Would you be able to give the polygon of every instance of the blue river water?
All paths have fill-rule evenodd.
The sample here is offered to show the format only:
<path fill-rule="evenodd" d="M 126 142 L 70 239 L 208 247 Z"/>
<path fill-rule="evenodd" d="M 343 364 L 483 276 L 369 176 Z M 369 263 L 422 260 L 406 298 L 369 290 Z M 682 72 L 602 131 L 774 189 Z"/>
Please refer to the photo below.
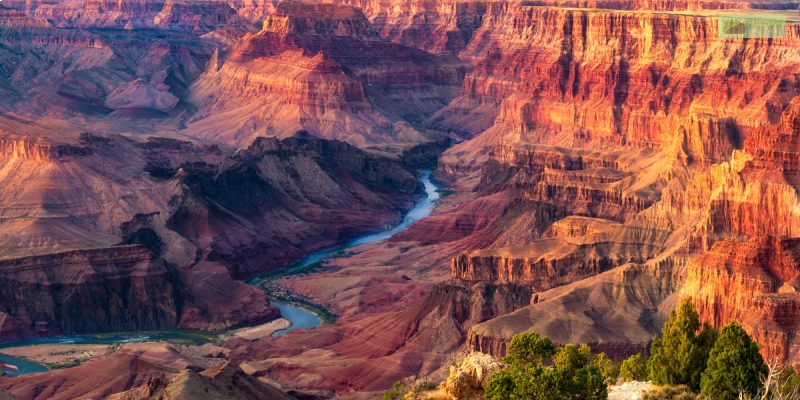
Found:
<path fill-rule="evenodd" d="M 291 325 L 287 328 L 277 331 L 272 334 L 273 337 L 277 337 L 282 336 L 294 330 L 301 329 L 310 329 L 315 327 L 321 325 L 322 321 L 317 315 L 303 308 L 297 307 L 284 303 L 273 301 L 270 303 L 275 306 L 280 310 L 282 317 L 290 321 Z"/>
<path fill-rule="evenodd" d="M 3 371 L 3 376 L 10 377 L 14 377 L 26 374 L 41 372 L 47 371 L 46 367 L 40 364 L 22 359 L 0 354 L 0 371 Z"/>
<path fill-rule="evenodd" d="M 313 253 L 296 263 L 280 271 L 279 275 L 289 275 L 295 272 L 304 270 L 311 266 L 334 256 L 350 248 L 381 241 L 389 238 L 407 229 L 416 222 L 430 215 L 437 201 L 440 197 L 437 186 L 431 181 L 431 171 L 423 171 L 419 178 L 425 188 L 425 197 L 418 202 L 405 216 L 400 224 L 391 229 L 358 237 L 343 245 L 321 250 Z M 289 327 L 274 333 L 273 336 L 281 336 L 297 329 L 309 329 L 321 325 L 322 321 L 318 316 L 302 308 L 287 304 L 272 301 L 274 305 L 280 309 L 282 317 L 287 319 L 293 324 Z"/>
<path fill-rule="evenodd" d="M 209 343 L 209 338 L 190 333 L 177 331 L 157 332 L 122 333 L 105 335 L 79 335 L 39 338 L 4 344 L 0 344 L 0 371 L 4 371 L 4 376 L 13 377 L 26 374 L 46 371 L 47 367 L 34 362 L 2 354 L 2 348 L 18 347 L 42 344 L 108 344 L 142 342 L 158 340 L 174 341 L 195 344 Z M 431 181 L 431 171 L 424 171 L 419 178 L 424 186 L 426 196 L 415 205 L 405 216 L 400 224 L 391 229 L 359 237 L 343 245 L 322 250 L 311 254 L 302 260 L 281 271 L 281 275 L 291 274 L 295 271 L 303 270 L 314 264 L 332 257 L 349 248 L 372 243 L 387 239 L 405 230 L 416 222 L 430 215 L 436 202 L 440 197 L 437 186 Z M 298 329 L 309 329 L 322 325 L 322 320 L 315 314 L 303 308 L 284 303 L 273 301 L 272 304 L 279 308 L 282 316 L 292 323 L 288 328 L 275 332 L 273 336 L 281 336 Z M 256 283 L 260 280 L 255 280 L 250 283 Z"/>

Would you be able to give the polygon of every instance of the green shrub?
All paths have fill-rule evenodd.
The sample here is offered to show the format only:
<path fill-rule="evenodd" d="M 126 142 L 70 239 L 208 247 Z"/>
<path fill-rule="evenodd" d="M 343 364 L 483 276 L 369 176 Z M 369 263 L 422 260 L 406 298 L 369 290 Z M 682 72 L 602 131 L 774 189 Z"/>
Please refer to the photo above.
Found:
<path fill-rule="evenodd" d="M 631 356 L 623 361 L 620 367 L 619 373 L 619 377 L 625 382 L 634 380 L 639 381 L 646 381 L 648 378 L 647 362 L 641 354 L 636 354 Z"/>
<path fill-rule="evenodd" d="M 740 394 L 755 395 L 762 387 L 761 379 L 769 372 L 759 352 L 759 347 L 737 323 L 733 322 L 725 326 L 720 332 L 719 336 L 710 353 L 706 369 L 702 376 L 701 386 L 703 394 L 715 400 L 737 400 Z"/>
<path fill-rule="evenodd" d="M 518 381 L 521 381 L 518 370 L 513 370 L 512 369 L 495 372 L 490 378 L 485 391 L 486 400 L 499 399 L 513 399 L 517 388 Z"/>
<path fill-rule="evenodd" d="M 406 391 L 406 384 L 402 381 L 398 381 L 393 384 L 391 389 L 383 394 L 383 400 L 402 400 Z"/>
<path fill-rule="evenodd" d="M 492 374 L 485 392 L 487 400 L 557 400 L 566 399 L 603 400 L 607 399 L 607 389 L 600 367 L 595 363 L 596 357 L 586 345 L 579 346 L 567 345 L 557 349 L 548 338 L 543 338 L 536 334 L 522 334 L 514 337 L 509 345 L 508 355 L 505 360 L 509 364 L 509 368 Z"/>
<path fill-rule="evenodd" d="M 516 366 L 520 368 L 524 368 L 536 365 L 541 365 L 542 362 L 551 358 L 555 353 L 556 349 L 550 338 L 542 337 L 536 333 L 528 333 L 524 334 L 515 335 L 509 343 L 506 356 L 504 361 L 510 365 Z"/>
<path fill-rule="evenodd" d="M 673 311 L 662 330 L 662 336 L 655 338 L 651 346 L 651 355 L 648 361 L 649 376 L 656 385 L 687 385 L 693 390 L 700 389 L 701 376 L 705 368 L 709 353 L 716 339 L 716 331 L 706 324 L 701 324 L 698 315 L 691 302 L 685 301 L 679 307 L 677 311 Z"/>
<path fill-rule="evenodd" d="M 681 385 L 677 386 L 663 386 L 654 388 L 644 393 L 641 400 L 693 400 L 697 399 L 697 395 L 693 393 L 689 387 L 685 385 Z"/>
<path fill-rule="evenodd" d="M 598 353 L 594 358 L 594 363 L 599 369 L 607 385 L 612 385 L 616 383 L 618 379 L 620 370 L 619 371 L 619 366 L 604 353 Z"/>

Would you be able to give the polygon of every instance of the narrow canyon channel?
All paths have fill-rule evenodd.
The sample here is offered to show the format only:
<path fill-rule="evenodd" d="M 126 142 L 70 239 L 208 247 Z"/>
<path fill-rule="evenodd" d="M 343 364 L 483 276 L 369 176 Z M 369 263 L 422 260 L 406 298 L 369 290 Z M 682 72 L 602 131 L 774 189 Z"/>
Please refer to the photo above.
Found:
<path fill-rule="evenodd" d="M 75 335 L 59 337 L 49 337 L 32 339 L 0 345 L 0 370 L 4 376 L 13 377 L 32 373 L 43 372 L 47 370 L 44 365 L 27 360 L 2 354 L 3 348 L 9 348 L 48 344 L 108 344 L 141 342 L 167 340 L 195 344 L 202 344 L 210 341 L 207 337 L 190 333 L 177 331 L 165 331 L 163 332 L 146 332 L 99 335 Z M 405 216 L 400 224 L 390 229 L 358 237 L 343 245 L 314 252 L 303 259 L 275 273 L 254 280 L 249 283 L 260 286 L 265 282 L 282 277 L 303 272 L 351 248 L 384 240 L 405 230 L 416 222 L 430 215 L 439 196 L 439 188 L 431 179 L 431 170 L 426 170 L 421 173 L 419 178 L 424 187 L 425 195 Z M 280 310 L 282 317 L 292 322 L 290 326 L 275 332 L 273 336 L 278 337 L 298 329 L 310 329 L 321 325 L 323 321 L 318 315 L 302 307 L 282 301 L 271 302 Z"/>
<path fill-rule="evenodd" d="M 332 258 L 352 248 L 385 240 L 407 229 L 416 222 L 430 215 L 437 201 L 440 197 L 439 188 L 431 179 L 432 170 L 423 170 L 419 178 L 424 187 L 425 195 L 404 217 L 403 221 L 395 227 L 380 232 L 364 235 L 356 238 L 346 244 L 321 250 L 313 253 L 300 261 L 265 277 L 255 279 L 249 283 L 260 286 L 271 280 L 303 272 Z M 290 321 L 291 325 L 287 328 L 275 332 L 273 336 L 281 336 L 297 329 L 310 329 L 322 324 L 322 319 L 315 314 L 297 305 L 293 305 L 288 302 L 273 301 L 274 305 L 279 308 L 282 317 Z"/>

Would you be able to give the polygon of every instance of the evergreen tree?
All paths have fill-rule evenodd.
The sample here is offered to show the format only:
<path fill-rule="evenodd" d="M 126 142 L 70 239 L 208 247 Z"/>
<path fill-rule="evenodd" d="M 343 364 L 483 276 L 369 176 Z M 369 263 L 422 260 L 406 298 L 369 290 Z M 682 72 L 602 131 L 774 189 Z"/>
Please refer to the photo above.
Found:
<path fill-rule="evenodd" d="M 651 346 L 651 355 L 648 361 L 648 369 L 650 377 L 656 385 L 687 385 L 694 390 L 700 390 L 701 374 L 705 369 L 710 351 L 716 339 L 716 331 L 706 324 L 701 324 L 698 315 L 691 302 L 685 301 L 679 307 L 677 311 L 673 311 L 662 330 L 662 336 L 655 339 Z"/>
<path fill-rule="evenodd" d="M 505 361 L 509 364 L 509 368 L 494 374 L 490 377 L 485 393 L 488 400 L 561 400 L 565 399 L 596 400 L 607 400 L 607 389 L 601 369 L 596 363 L 597 358 L 586 345 L 579 346 L 567 345 L 557 349 L 548 338 L 543 338 L 536 334 L 522 334 L 514 337 L 510 343 Z"/>
<path fill-rule="evenodd" d="M 619 375 L 625 382 L 634 380 L 639 381 L 644 381 L 648 379 L 648 375 L 647 362 L 641 354 L 638 353 L 624 360 L 621 365 Z"/>
<path fill-rule="evenodd" d="M 530 333 L 515 335 L 509 343 L 506 356 L 504 360 L 508 364 L 517 366 L 519 368 L 524 368 L 536 365 L 540 365 L 543 361 L 550 359 L 555 353 L 556 349 L 550 338 L 542 337 L 536 332 Z"/>
<path fill-rule="evenodd" d="M 737 323 L 733 322 L 725 326 L 720 332 L 719 336 L 710 353 L 706 370 L 702 375 L 701 386 L 703 394 L 714 400 L 737 400 L 741 392 L 752 396 L 756 395 L 761 386 L 761 379 L 767 374 L 768 370 L 759 352 L 759 347 Z"/>
<path fill-rule="evenodd" d="M 599 369 L 604 378 L 606 384 L 611 385 L 615 384 L 619 376 L 619 368 L 617 364 L 612 360 L 604 353 L 598 353 L 594 358 L 594 363 Z"/>

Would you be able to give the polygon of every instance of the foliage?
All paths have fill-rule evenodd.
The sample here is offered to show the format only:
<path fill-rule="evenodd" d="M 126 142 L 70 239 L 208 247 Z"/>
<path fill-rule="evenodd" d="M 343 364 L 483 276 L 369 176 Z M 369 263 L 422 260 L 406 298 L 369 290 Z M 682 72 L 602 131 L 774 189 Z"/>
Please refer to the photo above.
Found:
<path fill-rule="evenodd" d="M 485 390 L 488 385 L 489 379 L 493 373 L 504 369 L 508 366 L 489 355 L 477 352 L 472 352 L 467 355 L 458 362 L 452 364 L 449 369 L 449 373 L 442 387 L 443 392 L 451 398 L 466 400 L 483 399 L 485 395 Z"/>
<path fill-rule="evenodd" d="M 409 378 L 399 381 L 397 381 L 393 384 L 391 389 L 383 394 L 383 400 L 415 400 L 423 398 L 423 393 L 436 389 L 437 385 L 433 382 L 429 380 L 416 380 L 413 378 Z"/>
<path fill-rule="evenodd" d="M 393 384 L 391 389 L 383 394 L 383 400 L 399 400 L 403 399 L 403 397 L 406 391 L 406 384 L 402 381 L 397 381 Z"/>
<path fill-rule="evenodd" d="M 702 376 L 701 386 L 703 394 L 715 400 L 737 400 L 740 393 L 755 395 L 762 386 L 761 379 L 768 374 L 768 369 L 759 352 L 759 347 L 737 323 L 733 322 L 725 326 L 720 332 L 719 336 L 710 353 L 706 369 Z"/>
<path fill-rule="evenodd" d="M 697 399 L 697 395 L 695 395 L 687 385 L 680 385 L 678 386 L 666 386 L 656 387 L 644 393 L 641 400 L 693 400 Z"/>
<path fill-rule="evenodd" d="M 793 368 L 781 366 L 780 359 L 773 359 L 768 366 L 768 373 L 762 378 L 760 390 L 756 395 L 741 393 L 740 400 L 800 400 L 800 377 L 795 372 Z"/>
<path fill-rule="evenodd" d="M 639 381 L 646 381 L 648 378 L 647 362 L 641 354 L 638 353 L 629 357 L 622 362 L 619 372 L 619 377 L 625 382 L 634 380 Z"/>
<path fill-rule="evenodd" d="M 612 385 L 616 383 L 619 376 L 620 371 L 619 366 L 604 353 L 598 353 L 594 358 L 594 363 L 598 366 L 606 384 L 608 385 Z"/>
<path fill-rule="evenodd" d="M 779 367 L 777 361 L 769 364 L 769 372 L 763 381 L 763 391 L 768 392 L 770 400 L 800 400 L 800 376 L 796 374 L 794 369 L 790 367 L 786 368 Z"/>
<path fill-rule="evenodd" d="M 522 373 L 517 369 L 508 369 L 494 373 L 491 377 L 485 391 L 485 395 L 487 400 L 511 399 L 516 397 L 517 386 L 521 385 L 523 378 Z"/>
<path fill-rule="evenodd" d="M 417 392 L 424 392 L 431 391 L 437 389 L 438 385 L 434 382 L 429 380 L 417 380 L 412 386 L 412 391 Z"/>
<path fill-rule="evenodd" d="M 700 388 L 701 375 L 705 368 L 709 353 L 716 339 L 716 331 L 706 324 L 701 324 L 698 315 L 691 302 L 685 301 L 679 307 L 677 311 L 673 311 L 662 330 L 662 335 L 654 340 L 651 346 L 651 354 L 648 364 L 649 376 L 656 385 L 688 385 L 693 391 Z"/>
<path fill-rule="evenodd" d="M 580 346 L 568 345 L 556 349 L 550 340 L 534 333 L 515 336 L 509 345 L 508 355 L 505 360 L 509 364 L 509 368 L 495 373 L 490 377 L 486 390 L 486 400 L 555 400 L 568 399 L 601 400 L 607 399 L 607 389 L 601 369 L 596 363 L 598 357 L 592 354 L 589 346 L 584 345 Z"/>
<path fill-rule="evenodd" d="M 556 350 L 555 346 L 549 338 L 542 337 L 536 333 L 514 335 L 508 346 L 507 355 L 504 360 L 507 364 L 522 368 L 526 368 L 538 365 L 547 360 L 554 356 Z"/>

